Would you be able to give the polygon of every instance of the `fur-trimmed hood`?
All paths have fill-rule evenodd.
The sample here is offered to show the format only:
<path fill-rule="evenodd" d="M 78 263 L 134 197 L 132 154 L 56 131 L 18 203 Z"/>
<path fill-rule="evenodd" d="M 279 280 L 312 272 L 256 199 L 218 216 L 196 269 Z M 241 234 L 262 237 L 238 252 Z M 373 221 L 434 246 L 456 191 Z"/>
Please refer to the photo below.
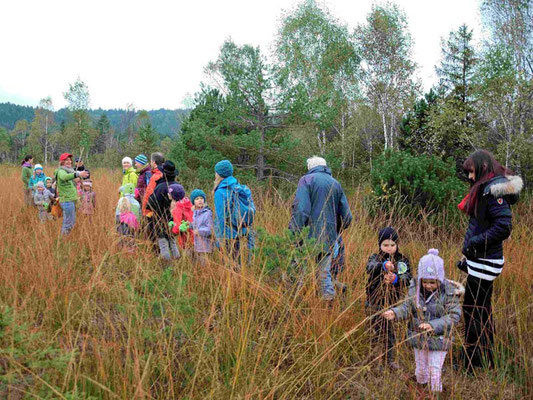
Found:
<path fill-rule="evenodd" d="M 514 175 L 510 175 L 506 176 L 499 176 L 494 178 L 488 182 L 484 190 L 484 196 L 489 194 L 496 198 L 503 197 L 505 196 L 508 200 L 510 204 L 514 204 L 518 201 L 519 195 L 523 188 L 523 181 L 521 177 Z"/>
<path fill-rule="evenodd" d="M 461 297 L 465 294 L 465 290 L 464 286 L 460 283 L 459 282 L 448 279 L 447 278 L 447 282 L 450 284 L 448 293 L 456 296 Z"/>

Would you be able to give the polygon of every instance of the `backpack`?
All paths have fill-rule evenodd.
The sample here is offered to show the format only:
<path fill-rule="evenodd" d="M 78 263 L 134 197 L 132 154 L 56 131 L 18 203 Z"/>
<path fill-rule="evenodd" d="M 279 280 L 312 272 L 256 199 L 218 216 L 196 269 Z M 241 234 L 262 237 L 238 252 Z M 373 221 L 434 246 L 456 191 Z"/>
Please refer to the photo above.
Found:
<path fill-rule="evenodd" d="M 253 223 L 256 210 L 255 206 L 253 202 L 251 190 L 245 185 L 236 184 L 231 190 L 229 198 L 229 206 L 230 208 L 229 217 L 231 225 L 238 230 L 251 226 Z"/>

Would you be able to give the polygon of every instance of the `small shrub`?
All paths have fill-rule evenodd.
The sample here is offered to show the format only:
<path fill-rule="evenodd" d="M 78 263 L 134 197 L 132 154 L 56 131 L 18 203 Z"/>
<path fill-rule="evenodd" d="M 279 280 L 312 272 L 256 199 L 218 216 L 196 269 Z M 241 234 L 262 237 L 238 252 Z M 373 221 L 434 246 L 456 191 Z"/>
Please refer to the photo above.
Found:
<path fill-rule="evenodd" d="M 369 199 L 370 210 L 399 214 L 403 216 L 414 216 L 419 215 L 421 211 L 426 214 L 434 215 L 446 211 L 450 215 L 457 214 L 457 205 L 465 191 L 465 186 L 456 175 L 455 166 L 452 160 L 444 161 L 434 156 L 414 156 L 407 152 L 397 151 L 387 151 L 374 162 L 371 174 L 371 182 L 372 192 Z"/>
<path fill-rule="evenodd" d="M 254 247 L 255 261 L 255 265 L 261 266 L 263 274 L 270 276 L 280 276 L 291 279 L 296 277 L 308 263 L 303 260 L 314 259 L 318 251 L 315 239 L 308 239 L 309 228 L 304 228 L 301 233 L 295 234 L 288 229 L 279 234 L 271 234 L 262 228 L 257 228 L 259 246 Z"/>
<path fill-rule="evenodd" d="M 29 387 L 37 388 L 41 385 L 37 382 L 46 382 L 66 373 L 68 362 L 72 354 L 63 351 L 44 339 L 42 334 L 30 328 L 29 324 L 19 323 L 11 308 L 6 306 L 0 306 L 0 398 L 4 398 L 8 386 Z M 52 387 L 46 386 L 45 391 Z"/>

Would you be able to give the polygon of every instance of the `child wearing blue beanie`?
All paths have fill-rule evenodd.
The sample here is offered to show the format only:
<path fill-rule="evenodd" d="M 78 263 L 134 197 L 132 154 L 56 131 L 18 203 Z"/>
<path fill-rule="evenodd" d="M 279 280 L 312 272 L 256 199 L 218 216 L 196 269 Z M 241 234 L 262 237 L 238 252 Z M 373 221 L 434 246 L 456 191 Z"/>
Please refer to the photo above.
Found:
<path fill-rule="evenodd" d="M 212 252 L 213 244 L 213 214 L 210 208 L 206 204 L 206 193 L 199 189 L 194 189 L 189 196 L 193 204 L 193 219 L 192 226 L 194 237 L 194 258 L 200 266 L 205 266 L 207 261 L 207 255 Z"/>

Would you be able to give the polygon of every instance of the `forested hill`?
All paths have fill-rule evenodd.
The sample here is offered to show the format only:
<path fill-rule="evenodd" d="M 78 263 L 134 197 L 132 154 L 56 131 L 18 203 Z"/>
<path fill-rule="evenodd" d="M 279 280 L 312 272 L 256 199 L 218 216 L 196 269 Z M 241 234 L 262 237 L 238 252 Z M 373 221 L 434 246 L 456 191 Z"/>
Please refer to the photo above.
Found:
<path fill-rule="evenodd" d="M 163 109 L 148 111 L 154 129 L 162 136 L 171 136 L 177 133 L 180 128 L 181 122 L 188 112 L 188 110 L 180 109 L 175 110 Z M 34 119 L 35 107 L 17 105 L 9 103 L 0 103 L 0 127 L 4 127 L 11 131 L 14 128 L 17 121 L 25 119 L 30 122 Z M 88 111 L 90 117 L 93 122 L 96 122 L 102 114 L 106 114 L 110 122 L 112 128 L 116 131 L 123 131 L 126 123 L 132 120 L 132 111 L 121 109 L 112 109 L 108 110 L 98 109 Z M 64 108 L 54 112 L 55 122 L 58 124 L 68 119 L 68 110 Z M 133 117 L 136 117 L 140 111 L 135 111 Z"/>

